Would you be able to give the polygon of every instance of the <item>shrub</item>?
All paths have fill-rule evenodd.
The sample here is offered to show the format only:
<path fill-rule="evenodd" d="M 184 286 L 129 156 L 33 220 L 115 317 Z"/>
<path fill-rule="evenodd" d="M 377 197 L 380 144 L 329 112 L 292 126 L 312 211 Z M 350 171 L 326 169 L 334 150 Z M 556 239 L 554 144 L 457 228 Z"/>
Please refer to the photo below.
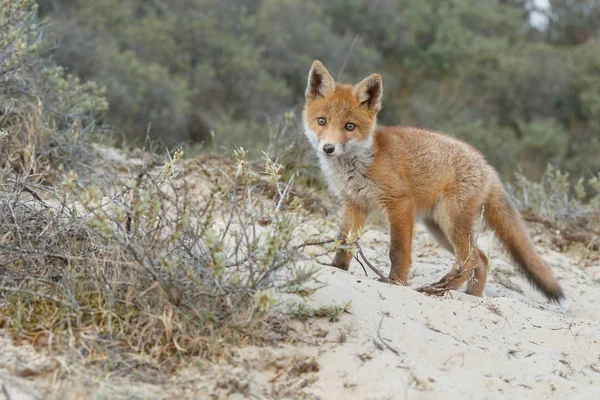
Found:
<path fill-rule="evenodd" d="M 279 293 L 303 294 L 301 287 L 312 275 L 312 266 L 299 262 L 307 258 L 295 242 L 295 228 L 302 221 L 301 202 L 291 194 L 292 179 L 282 182 L 283 170 L 281 165 L 266 157 L 262 175 L 250 169 L 244 150 L 235 152 L 235 164 L 222 162 L 220 167 L 201 163 L 195 166 L 195 181 L 182 175 L 180 150 L 165 164 L 150 163 L 129 180 L 115 184 L 111 191 L 97 186 L 82 187 L 75 173 L 66 174 L 58 189 L 30 184 L 25 178 L 16 184 L 0 186 L 0 257 L 6 267 L 0 276 L 0 325 L 17 337 L 41 345 L 52 345 L 64 349 L 69 345 L 86 361 L 99 362 L 107 369 L 127 368 L 132 357 L 140 354 L 152 357 L 156 366 L 171 365 L 179 359 L 195 355 L 209 357 L 219 353 L 225 343 L 258 342 L 268 341 L 269 323 Z M 46 201 L 36 194 L 43 190 L 51 195 Z"/>
<path fill-rule="evenodd" d="M 36 18 L 37 4 L 32 0 L 0 0 L 0 133 L 0 167 L 9 167 L 35 174 L 48 171 L 50 164 L 68 164 L 72 166 L 86 153 L 88 136 L 97 129 L 96 117 L 107 109 L 107 102 L 102 98 L 103 90 L 93 83 L 83 83 L 76 77 L 66 74 L 63 69 L 52 65 L 43 54 L 48 45 L 44 38 L 44 29 Z"/>
<path fill-rule="evenodd" d="M 591 231 L 600 232 L 600 175 L 588 179 L 580 178 L 573 184 L 568 173 L 563 172 L 549 164 L 540 182 L 529 181 L 522 173 L 517 173 L 514 185 L 510 188 L 513 195 L 513 199 L 521 209 L 531 211 L 540 216 L 561 224 L 574 224 Z"/>

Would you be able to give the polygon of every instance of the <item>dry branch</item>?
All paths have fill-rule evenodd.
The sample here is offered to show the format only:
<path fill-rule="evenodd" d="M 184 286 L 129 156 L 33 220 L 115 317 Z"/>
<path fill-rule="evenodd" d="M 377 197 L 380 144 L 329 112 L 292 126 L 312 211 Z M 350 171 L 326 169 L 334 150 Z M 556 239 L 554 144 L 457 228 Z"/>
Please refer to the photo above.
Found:
<path fill-rule="evenodd" d="M 382 324 L 385 316 L 386 316 L 386 313 L 382 313 L 382 315 L 379 326 L 377 331 L 377 335 L 380 341 L 384 346 L 397 355 L 401 355 L 400 354 L 397 350 L 392 347 L 382 338 L 381 333 Z"/>
<path fill-rule="evenodd" d="M 357 247 L 359 255 L 360 255 L 367 266 L 379 277 L 382 282 L 391 283 L 395 283 L 391 281 L 383 274 L 383 273 L 369 262 L 364 253 L 361 247 L 357 241 L 355 244 L 356 248 Z"/>

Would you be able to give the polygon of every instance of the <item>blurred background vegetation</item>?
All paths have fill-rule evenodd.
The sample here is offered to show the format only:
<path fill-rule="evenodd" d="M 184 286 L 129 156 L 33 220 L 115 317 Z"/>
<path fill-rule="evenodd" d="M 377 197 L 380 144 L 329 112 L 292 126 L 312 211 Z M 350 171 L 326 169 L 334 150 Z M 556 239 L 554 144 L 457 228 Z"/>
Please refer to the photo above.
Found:
<path fill-rule="evenodd" d="M 592 176 L 600 171 L 600 2 L 593 0 L 320 0 L 39 0 L 38 21 L 43 21 L 47 45 L 39 56 L 63 69 L 68 78 L 97 82 L 110 107 L 99 122 L 110 125 L 121 143 L 143 143 L 147 133 L 173 146 L 182 142 L 204 143 L 216 147 L 238 145 L 261 150 L 268 143 L 270 121 L 292 110 L 299 116 L 308 69 L 315 58 L 321 59 L 340 80 L 353 82 L 372 72 L 381 72 L 384 79 L 384 107 L 380 116 L 381 123 L 412 125 L 443 131 L 465 139 L 479 148 L 506 178 L 519 169 L 532 180 L 541 178 L 548 162 L 576 176 Z M 103 106 L 88 99 L 87 109 L 98 110 Z M 87 88 L 96 96 L 97 87 Z"/>
<path fill-rule="evenodd" d="M 228 344 L 288 340 L 286 324 L 274 318 L 275 302 L 283 293 L 309 296 L 314 289 L 302 287 L 315 270 L 305 265 L 339 246 L 342 242 L 325 240 L 323 252 L 303 253 L 306 246 L 319 244 L 295 228 L 310 223 L 310 232 L 333 232 L 328 221 L 334 204 L 319 192 L 321 174 L 310 160 L 299 117 L 308 71 L 314 58 L 322 60 L 339 80 L 354 82 L 375 71 L 384 77 L 383 123 L 421 126 L 460 136 L 481 149 L 509 182 L 508 190 L 528 220 L 543 223 L 552 233 L 552 245 L 562 252 L 571 247 L 594 263 L 600 242 L 600 0 L 581 0 L 0 0 L 0 328 L 37 346 L 56 345 L 75 352 L 68 365 L 98 366 L 102 374 L 139 376 L 138 367 L 172 372 L 175 364 L 197 355 L 224 360 Z M 325 316 L 333 319 L 348 306 L 312 310 L 298 306 L 287 311 L 294 318 Z M 130 149 L 162 142 L 170 148 L 168 158 Z M 179 162 L 181 143 L 191 144 L 192 160 Z M 122 146 L 125 151 L 95 144 L 98 140 Z M 256 162 L 262 150 L 272 155 Z M 236 159 L 213 155 L 220 150 Z"/>

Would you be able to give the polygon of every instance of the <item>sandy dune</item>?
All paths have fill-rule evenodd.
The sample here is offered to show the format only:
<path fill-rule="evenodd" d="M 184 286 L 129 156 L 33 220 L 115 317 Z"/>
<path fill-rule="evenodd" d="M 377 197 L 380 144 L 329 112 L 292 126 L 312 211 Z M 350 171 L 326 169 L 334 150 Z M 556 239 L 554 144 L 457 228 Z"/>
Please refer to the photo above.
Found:
<path fill-rule="evenodd" d="M 226 398 L 419 399 L 470 398 L 477 399 L 535 398 L 554 399 L 600 399 L 600 264 L 584 259 L 578 252 L 560 253 L 553 250 L 549 235 L 541 226 L 530 225 L 530 231 L 542 256 L 550 265 L 564 287 L 569 302 L 558 305 L 548 303 L 500 257 L 490 237 L 482 234 L 478 243 L 490 256 L 490 271 L 484 299 L 453 291 L 444 297 L 432 297 L 416 292 L 413 288 L 439 279 L 452 264 L 453 256 L 436 245 L 422 228 L 416 229 L 411 287 L 390 286 L 376 281 L 372 272 L 367 278 L 358 263 L 354 260 L 349 272 L 321 266 L 313 284 L 320 287 L 306 304 L 312 307 L 351 302 L 349 313 L 342 314 L 336 323 L 321 319 L 293 321 L 288 340 L 268 348 L 246 347 L 233 349 L 222 363 L 191 362 L 161 383 L 136 381 L 135 376 L 122 378 L 93 375 L 70 365 L 66 359 L 38 353 L 27 345 L 15 347 L 0 331 L 0 399 L 81 398 Z M 370 261 L 387 273 L 387 233 L 384 224 L 374 222 L 360 241 Z M 314 226 L 322 226 L 322 216 L 315 215 L 302 231 L 306 236 L 314 234 Z M 66 380 L 56 380 L 58 367 L 71 371 Z"/>
<path fill-rule="evenodd" d="M 71 382 L 80 394 L 111 395 L 122 397 L 172 397 L 203 398 L 212 394 L 217 398 L 244 398 L 244 393 L 262 398 L 278 398 L 318 397 L 324 399 L 476 398 L 481 399 L 522 398 L 600 398 L 600 311 L 598 278 L 600 267 L 584 267 L 574 258 L 541 248 L 542 255 L 549 262 L 564 286 L 570 302 L 560 306 L 547 303 L 502 259 L 492 256 L 490 280 L 486 290 L 486 298 L 477 298 L 454 291 L 444 298 L 425 296 L 408 287 L 389 286 L 366 276 L 355 261 L 349 273 L 326 267 L 317 275 L 315 285 L 327 284 L 314 294 L 307 304 L 314 306 L 351 302 L 350 313 L 343 314 L 337 323 L 319 319 L 295 324 L 295 343 L 260 349 L 253 347 L 234 349 L 230 362 L 217 365 L 189 366 L 179 371 L 169 384 L 158 386 L 155 391 L 152 384 L 96 378 L 89 384 Z M 55 394 L 50 374 L 24 372 L 18 364 L 44 365 L 52 362 L 23 346 L 14 347 L 4 339 L 0 368 L 0 378 L 13 399 L 41 398 L 46 389 Z M 425 284 L 441 276 L 451 263 L 452 257 L 434 244 L 424 231 L 419 231 L 415 243 L 412 285 Z M 382 228 L 372 228 L 361 241 L 368 257 L 375 265 L 386 266 L 386 235 Z M 316 366 L 290 375 L 290 366 L 295 362 L 314 362 Z M 479 238 L 483 248 L 490 242 L 486 236 Z"/>

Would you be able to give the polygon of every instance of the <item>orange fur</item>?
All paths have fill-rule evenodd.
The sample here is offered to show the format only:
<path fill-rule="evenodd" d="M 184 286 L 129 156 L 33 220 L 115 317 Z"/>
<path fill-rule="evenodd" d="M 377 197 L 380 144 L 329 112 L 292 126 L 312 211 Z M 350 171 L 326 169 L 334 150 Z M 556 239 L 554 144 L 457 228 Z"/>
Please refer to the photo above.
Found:
<path fill-rule="evenodd" d="M 512 260 L 535 286 L 552 301 L 564 298 L 562 290 L 548 267 L 536 252 L 518 212 L 507 197 L 497 173 L 486 161 L 481 153 L 467 143 L 440 133 L 414 128 L 377 126 L 376 117 L 381 107 L 382 81 L 380 75 L 372 75 L 355 86 L 336 84 L 330 74 L 320 62 L 316 61 L 310 71 L 303 117 L 307 137 L 316 150 L 323 170 L 332 189 L 344 204 L 343 221 L 340 233 L 343 237 L 351 230 L 356 231 L 362 227 L 369 212 L 379 206 L 386 214 L 391 234 L 389 257 L 391 262 L 390 279 L 407 284 L 411 262 L 411 246 L 415 218 L 421 218 L 441 245 L 454 253 L 460 272 L 450 283 L 450 288 L 457 289 L 468 279 L 467 293 L 482 295 L 485 285 L 488 260 L 474 242 L 473 225 L 484 207 L 484 216 L 488 224 L 495 232 Z M 351 260 L 350 254 L 342 250 L 335 256 L 334 265 L 346 270 Z M 457 275 L 454 266 L 447 276 Z"/>

